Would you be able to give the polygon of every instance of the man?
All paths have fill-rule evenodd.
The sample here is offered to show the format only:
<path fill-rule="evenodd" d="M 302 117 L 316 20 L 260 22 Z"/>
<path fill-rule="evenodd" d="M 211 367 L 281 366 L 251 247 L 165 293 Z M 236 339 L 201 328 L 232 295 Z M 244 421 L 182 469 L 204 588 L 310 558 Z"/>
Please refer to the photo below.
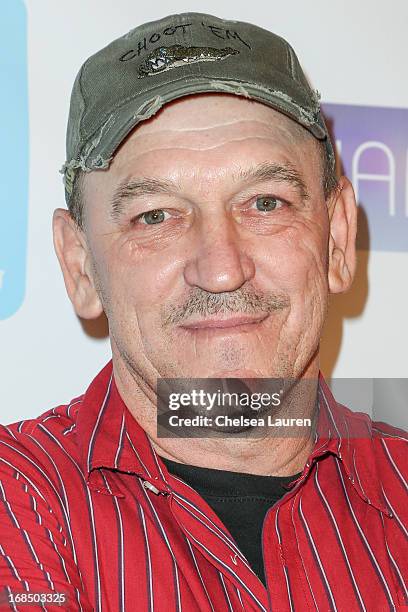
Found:
<path fill-rule="evenodd" d="M 356 205 L 352 186 L 345 177 L 335 180 L 333 148 L 319 109 L 318 95 L 310 89 L 293 49 L 281 38 L 256 26 L 188 12 L 137 27 L 90 58 L 81 69 L 74 86 L 67 132 L 67 160 L 63 167 L 69 211 L 57 209 L 54 215 L 54 241 L 69 296 L 79 317 L 91 319 L 107 313 L 113 360 L 99 373 L 85 394 L 34 419 L 3 428 L 0 494 L 2 516 L 0 545 L 3 600 L 16 610 L 29 603 L 43 610 L 66 604 L 69 610 L 397 610 L 407 604 L 406 506 L 404 496 L 404 432 L 337 404 L 319 372 L 319 343 L 330 294 L 348 290 L 355 270 Z M 253 390 L 264 381 L 283 381 L 283 404 L 274 415 L 292 415 L 312 425 L 287 432 L 244 424 L 208 427 L 201 420 L 192 439 L 186 428 L 172 435 L 169 418 L 157 434 L 158 381 L 180 380 L 226 380 Z M 184 414 L 205 418 L 202 407 L 196 405 Z M 234 407 L 228 415 L 251 415 L 251 409 Z"/>

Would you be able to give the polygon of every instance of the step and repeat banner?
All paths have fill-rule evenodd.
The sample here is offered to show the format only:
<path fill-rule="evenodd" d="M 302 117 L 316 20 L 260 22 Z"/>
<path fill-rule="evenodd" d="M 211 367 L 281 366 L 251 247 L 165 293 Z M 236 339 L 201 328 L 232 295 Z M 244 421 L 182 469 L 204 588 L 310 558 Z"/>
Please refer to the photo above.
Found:
<path fill-rule="evenodd" d="M 171 12 L 198 11 L 232 19 L 250 21 L 284 36 L 294 47 L 314 87 L 320 91 L 325 115 L 332 131 L 342 172 L 352 180 L 359 204 L 358 263 L 354 287 L 345 295 L 333 296 L 321 348 L 323 374 L 331 380 L 339 400 L 356 410 L 368 411 L 374 418 L 407 428 L 408 424 L 408 83 L 406 72 L 408 7 L 405 0 L 383 2 L 340 0 L 316 0 L 313 4 L 296 1 L 287 6 L 279 2 L 220 2 L 208 1 L 138 3 L 133 0 L 72 0 L 68 5 L 50 0 L 2 0 L 0 4 L 0 325 L 0 422 L 9 422 L 32 417 L 83 392 L 96 373 L 110 357 L 106 321 L 84 322 L 77 319 L 66 294 L 52 242 L 51 221 L 53 209 L 65 206 L 62 179 L 58 171 L 65 159 L 65 132 L 71 88 L 80 65 L 91 54 L 140 23 L 159 18 Z"/>

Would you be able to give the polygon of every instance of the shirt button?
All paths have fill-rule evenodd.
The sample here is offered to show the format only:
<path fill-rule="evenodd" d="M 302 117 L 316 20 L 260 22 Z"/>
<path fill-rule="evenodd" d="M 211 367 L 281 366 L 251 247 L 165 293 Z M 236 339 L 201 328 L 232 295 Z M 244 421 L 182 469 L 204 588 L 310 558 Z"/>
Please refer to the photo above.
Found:
<path fill-rule="evenodd" d="M 143 481 L 143 487 L 151 491 L 157 495 L 160 493 L 159 489 L 157 488 L 152 484 L 148 481 Z"/>

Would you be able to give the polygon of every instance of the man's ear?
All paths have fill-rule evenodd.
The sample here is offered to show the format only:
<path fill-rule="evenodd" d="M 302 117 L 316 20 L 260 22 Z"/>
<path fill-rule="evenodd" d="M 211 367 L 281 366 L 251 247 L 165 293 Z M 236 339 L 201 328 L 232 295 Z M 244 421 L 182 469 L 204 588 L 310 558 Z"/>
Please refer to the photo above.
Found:
<path fill-rule="evenodd" d="M 357 220 L 357 205 L 353 187 L 350 181 L 343 175 L 339 180 L 338 189 L 335 189 L 328 202 L 328 208 L 330 224 L 328 277 L 329 289 L 331 293 L 340 293 L 346 291 L 350 288 L 354 277 L 356 266 L 356 242 Z"/>
<path fill-rule="evenodd" d="M 86 240 L 82 230 L 77 225 L 66 209 L 55 209 L 53 217 L 53 230 L 54 246 L 62 271 L 66 288 L 68 295 L 74 306 L 75 311 L 78 316 L 85 319 L 93 319 L 99 317 L 103 310 L 92 276 L 91 258 Z"/>

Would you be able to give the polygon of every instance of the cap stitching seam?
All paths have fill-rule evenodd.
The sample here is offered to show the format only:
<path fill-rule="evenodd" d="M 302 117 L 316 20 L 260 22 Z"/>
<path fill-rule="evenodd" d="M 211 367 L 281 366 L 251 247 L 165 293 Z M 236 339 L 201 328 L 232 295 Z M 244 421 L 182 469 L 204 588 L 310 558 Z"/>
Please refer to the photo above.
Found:
<path fill-rule="evenodd" d="M 286 45 L 287 60 L 288 64 L 288 68 L 291 74 L 291 75 L 293 79 L 293 65 L 292 58 L 289 45 Z"/>
<path fill-rule="evenodd" d="M 290 60 L 290 72 L 294 81 L 299 84 L 298 80 L 295 77 L 295 70 L 294 59 L 292 53 L 292 49 L 290 45 L 288 45 L 288 49 Z"/>
<path fill-rule="evenodd" d="M 82 79 L 85 69 L 86 66 L 89 60 L 89 58 L 83 65 L 81 69 L 78 82 L 78 86 L 81 97 L 82 109 L 83 113 L 82 111 L 81 117 L 79 122 L 78 131 L 79 140 L 81 141 L 82 133 L 81 127 L 82 125 L 83 119 L 85 112 L 84 112 L 86 108 L 85 99 L 82 86 Z"/>

